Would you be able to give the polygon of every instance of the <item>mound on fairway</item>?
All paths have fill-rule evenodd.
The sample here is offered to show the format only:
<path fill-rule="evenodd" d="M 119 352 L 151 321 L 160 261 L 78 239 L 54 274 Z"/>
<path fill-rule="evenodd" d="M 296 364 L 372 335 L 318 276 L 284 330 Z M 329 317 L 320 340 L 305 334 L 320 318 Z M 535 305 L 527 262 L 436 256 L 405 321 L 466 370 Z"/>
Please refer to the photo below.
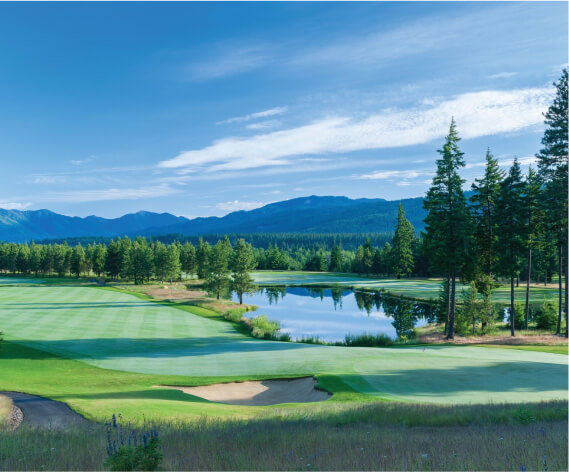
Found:
<path fill-rule="evenodd" d="M 173 382 L 182 385 L 194 385 L 220 383 L 215 377 L 224 377 L 223 381 L 285 377 L 301 377 L 326 374 L 336 376 L 351 389 L 364 394 L 399 400 L 450 404 L 469 403 L 524 402 L 567 398 L 567 356 L 549 353 L 475 347 L 441 346 L 398 348 L 371 348 L 324 346 L 254 339 L 240 334 L 230 323 L 203 318 L 181 309 L 143 300 L 126 293 L 87 287 L 0 287 L 0 327 L 8 341 L 103 368 L 147 374 L 176 375 L 194 378 L 192 382 Z M 0 390 L 3 382 L 0 374 Z"/>
<path fill-rule="evenodd" d="M 206 399 L 210 401 L 239 405 L 262 406 L 286 403 L 296 403 L 319 402 L 324 401 L 330 398 L 330 394 L 322 390 L 318 390 L 314 388 L 317 382 L 314 378 L 307 378 L 236 382 L 194 387 L 168 386 L 159 386 L 180 390 L 188 394 Z"/>

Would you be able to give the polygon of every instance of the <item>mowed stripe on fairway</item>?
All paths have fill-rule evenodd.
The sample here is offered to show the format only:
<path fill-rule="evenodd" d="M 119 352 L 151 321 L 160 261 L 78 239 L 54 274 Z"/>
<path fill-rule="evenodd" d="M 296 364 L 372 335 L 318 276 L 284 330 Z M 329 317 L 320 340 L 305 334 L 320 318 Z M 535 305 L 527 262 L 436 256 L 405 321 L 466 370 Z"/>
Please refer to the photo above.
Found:
<path fill-rule="evenodd" d="M 142 373 L 183 375 L 200 377 L 225 376 L 337 374 L 356 390 L 373 395 L 385 395 L 416 401 L 453 403 L 457 402 L 522 401 L 567 398 L 567 357 L 556 354 L 515 350 L 447 346 L 400 349 L 350 348 L 264 341 L 243 336 L 229 323 L 203 318 L 178 309 L 142 300 L 125 293 L 84 287 L 0 287 L 0 328 L 10 340 L 38 349 L 79 360 L 104 368 Z"/>

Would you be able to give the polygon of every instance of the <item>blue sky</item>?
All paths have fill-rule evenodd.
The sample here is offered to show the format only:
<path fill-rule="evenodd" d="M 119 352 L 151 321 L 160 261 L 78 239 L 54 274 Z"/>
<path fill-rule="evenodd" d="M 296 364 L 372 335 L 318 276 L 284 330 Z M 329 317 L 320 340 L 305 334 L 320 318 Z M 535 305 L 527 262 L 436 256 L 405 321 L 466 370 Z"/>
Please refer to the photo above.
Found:
<path fill-rule="evenodd" d="M 271 3 L 4 3 L 0 3 L 0 153 L 1 163 L 0 208 L 47 209 L 70 215 L 115 217 L 142 209 L 191 217 L 217 215 L 309 194 L 394 199 L 423 195 L 432 177 L 436 158 L 453 115 L 456 119 L 468 166 L 462 171 L 468 186 L 483 170 L 482 163 L 488 145 L 505 167 L 517 155 L 527 169 L 540 147 L 544 112 L 553 97 L 553 83 L 567 64 L 568 6 L 567 2 Z"/>

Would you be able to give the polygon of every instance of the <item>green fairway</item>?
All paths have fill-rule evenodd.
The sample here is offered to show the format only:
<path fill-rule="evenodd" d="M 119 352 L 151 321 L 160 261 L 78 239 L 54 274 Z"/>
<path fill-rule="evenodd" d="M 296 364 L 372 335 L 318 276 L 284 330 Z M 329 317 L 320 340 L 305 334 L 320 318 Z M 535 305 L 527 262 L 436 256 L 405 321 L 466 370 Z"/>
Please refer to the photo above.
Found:
<path fill-rule="evenodd" d="M 230 378 L 292 376 L 316 374 L 333 374 L 358 392 L 385 398 L 444 403 L 472 403 L 532 401 L 567 398 L 567 357 L 557 354 L 519 350 L 446 346 L 387 349 L 335 347 L 257 340 L 238 333 L 230 323 L 203 318 L 182 310 L 142 300 L 131 295 L 114 291 L 83 287 L 37 287 L 1 287 L 0 292 L 0 326 L 7 340 L 101 368 L 147 374 L 189 376 L 188 383 L 200 383 L 196 378 L 205 378 L 202 383 L 212 383 L 211 377 Z M 0 376 L 0 389 L 15 388 L 14 384 L 5 385 L 3 367 Z M 51 383 L 60 384 L 74 380 L 54 376 Z M 58 391 L 65 392 L 66 386 L 60 386 Z M 11 359 L 1 361 L 10 365 Z"/>
<path fill-rule="evenodd" d="M 393 279 L 366 277 L 353 274 L 326 273 L 318 272 L 273 271 L 257 271 L 252 274 L 257 285 L 318 286 L 336 286 L 368 290 L 384 290 L 394 295 L 400 295 L 411 298 L 428 300 L 437 299 L 441 283 L 441 279 Z M 549 287 L 531 287 L 529 300 L 533 303 L 541 303 L 544 298 L 551 299 L 556 299 L 558 291 L 550 285 Z M 508 285 L 503 285 L 493 291 L 492 297 L 494 301 L 505 304 L 510 302 L 510 289 Z M 517 300 L 525 302 L 525 285 L 521 284 L 515 290 Z M 459 297 L 463 289 L 468 289 L 467 285 L 457 283 L 457 292 Z"/>

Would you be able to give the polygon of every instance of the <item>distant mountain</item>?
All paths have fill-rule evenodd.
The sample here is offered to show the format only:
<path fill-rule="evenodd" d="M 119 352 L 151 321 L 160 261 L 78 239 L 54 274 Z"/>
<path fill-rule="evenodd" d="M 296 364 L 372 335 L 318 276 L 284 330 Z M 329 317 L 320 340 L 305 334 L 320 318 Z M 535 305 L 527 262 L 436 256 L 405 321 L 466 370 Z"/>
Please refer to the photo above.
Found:
<path fill-rule="evenodd" d="M 16 242 L 86 236 L 94 237 L 135 236 L 140 235 L 147 236 L 171 234 L 195 235 L 202 234 L 261 233 L 353 233 L 390 232 L 394 228 L 399 202 L 403 204 L 407 217 L 418 231 L 424 228 L 423 220 L 425 215 L 420 197 L 395 201 L 380 199 L 350 199 L 346 197 L 309 196 L 274 203 L 254 210 L 233 212 L 223 217 L 213 217 L 189 219 L 165 213 L 139 212 L 111 220 L 91 215 L 85 218 L 64 216 L 47 210 L 25 211 L 0 209 L 0 240 Z"/>

